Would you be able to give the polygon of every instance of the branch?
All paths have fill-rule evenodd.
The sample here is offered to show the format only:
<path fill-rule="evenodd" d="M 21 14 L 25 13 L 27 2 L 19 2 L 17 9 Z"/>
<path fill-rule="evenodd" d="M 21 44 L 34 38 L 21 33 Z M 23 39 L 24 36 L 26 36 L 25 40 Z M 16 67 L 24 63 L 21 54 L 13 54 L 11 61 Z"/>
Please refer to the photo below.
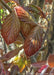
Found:
<path fill-rule="evenodd" d="M 1 3 L 8 9 L 11 14 L 12 12 L 12 11 L 10 7 L 6 4 L 4 0 L 0 0 Z"/>

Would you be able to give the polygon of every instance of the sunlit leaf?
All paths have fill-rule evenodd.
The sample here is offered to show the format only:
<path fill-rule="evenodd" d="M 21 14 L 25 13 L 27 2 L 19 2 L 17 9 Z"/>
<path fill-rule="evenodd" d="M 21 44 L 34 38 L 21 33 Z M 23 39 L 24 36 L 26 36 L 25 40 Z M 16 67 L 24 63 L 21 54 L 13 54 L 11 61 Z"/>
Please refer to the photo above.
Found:
<path fill-rule="evenodd" d="M 0 12 L 3 13 L 3 9 L 1 9 Z"/>
<path fill-rule="evenodd" d="M 34 21 L 34 20 L 30 14 L 29 16 L 29 13 L 24 9 L 20 6 L 18 6 L 14 8 L 19 18 L 21 23 L 20 22 L 21 27 L 21 31 L 26 38 L 31 29 L 37 25 Z"/>
<path fill-rule="evenodd" d="M 27 60 L 26 60 L 25 56 L 19 57 L 20 56 L 16 56 L 13 61 L 14 66 L 15 65 L 19 65 L 18 66 L 21 73 L 25 68 L 27 64 Z"/>

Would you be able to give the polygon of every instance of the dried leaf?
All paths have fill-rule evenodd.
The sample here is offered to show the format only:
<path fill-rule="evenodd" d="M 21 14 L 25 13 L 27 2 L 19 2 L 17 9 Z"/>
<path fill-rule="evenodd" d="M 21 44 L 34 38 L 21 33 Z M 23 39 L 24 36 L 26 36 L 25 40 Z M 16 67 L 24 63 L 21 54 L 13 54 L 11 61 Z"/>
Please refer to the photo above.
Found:
<path fill-rule="evenodd" d="M 17 38 L 20 30 L 20 24 L 17 16 L 14 11 L 12 13 L 7 16 L 4 20 L 4 24 L 3 22 L 1 33 L 6 43 L 9 44 L 13 43 Z"/>

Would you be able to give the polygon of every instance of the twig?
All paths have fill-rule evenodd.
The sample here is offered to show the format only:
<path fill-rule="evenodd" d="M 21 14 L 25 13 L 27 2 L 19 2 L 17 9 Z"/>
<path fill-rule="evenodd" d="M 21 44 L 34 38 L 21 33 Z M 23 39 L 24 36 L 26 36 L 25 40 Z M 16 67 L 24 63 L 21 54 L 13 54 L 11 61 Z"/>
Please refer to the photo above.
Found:
<path fill-rule="evenodd" d="M 10 7 L 2 0 L 0 0 L 1 3 L 8 9 L 11 14 L 12 12 L 12 11 Z"/>

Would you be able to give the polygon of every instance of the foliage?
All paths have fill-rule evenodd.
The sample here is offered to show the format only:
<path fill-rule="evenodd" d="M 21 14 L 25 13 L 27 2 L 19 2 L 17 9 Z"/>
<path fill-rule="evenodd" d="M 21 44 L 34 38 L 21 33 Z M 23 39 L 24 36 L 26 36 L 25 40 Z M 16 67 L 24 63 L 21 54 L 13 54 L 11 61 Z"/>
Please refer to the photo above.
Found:
<path fill-rule="evenodd" d="M 4 44 L 7 44 L 7 47 L 13 43 L 14 43 L 14 44 L 16 47 L 16 49 L 10 51 L 4 54 L 3 50 L 1 48 L 0 53 L 1 54 L 0 61 L 0 75 L 4 74 L 5 75 L 19 75 L 17 74 L 22 75 L 20 74 L 25 75 L 34 75 L 38 74 L 36 75 L 40 74 L 43 75 L 47 73 L 49 74 L 47 75 L 51 75 L 51 71 L 53 74 L 54 66 L 54 54 L 52 55 L 53 54 L 49 55 L 49 56 L 47 60 L 45 60 L 41 57 L 44 57 L 42 56 L 45 55 L 45 59 L 47 58 L 47 54 L 46 56 L 47 53 L 48 55 L 47 50 L 49 51 L 47 45 L 48 47 L 49 40 L 47 36 L 48 35 L 47 32 L 48 34 L 50 24 L 48 23 L 50 22 L 48 18 L 46 17 L 50 15 L 45 13 L 44 13 L 40 7 L 42 7 L 42 5 L 36 6 L 38 5 L 30 4 L 28 6 L 22 7 L 19 3 L 21 2 L 17 0 L 0 0 L 0 4 L 1 4 L 0 8 L 2 9 L 0 9 L 1 13 L 0 11 L 1 17 L 0 15 L 1 29 L 1 35 L 5 42 L 7 42 Z M 44 19 L 45 19 L 48 24 L 47 28 L 46 29 L 44 33 L 44 31 L 45 27 L 43 23 L 43 26 L 42 23 L 38 23 L 39 18 Z M 15 55 L 15 57 L 10 63 L 10 59 L 14 57 Z M 50 3 L 53 1 L 51 0 L 50 0 L 49 4 Z M 46 0 L 45 4 L 47 2 Z M 11 69 L 10 70 L 10 71 L 7 70 Z M 41 58 L 39 59 L 40 56 Z M 46 42 L 47 40 L 47 44 Z M 41 52 L 41 56 L 40 54 Z M 33 60 L 33 64 L 32 62 Z M 44 54 L 43 53 L 44 51 Z"/>
<path fill-rule="evenodd" d="M 7 44 L 9 44 L 16 40 L 17 37 L 20 30 L 20 25 L 17 15 L 15 15 L 15 12 L 12 12 L 11 14 L 6 17 L 2 26 L 2 28 L 1 33 L 3 37 Z M 16 36 L 16 34 L 17 34 L 17 35 Z"/>

